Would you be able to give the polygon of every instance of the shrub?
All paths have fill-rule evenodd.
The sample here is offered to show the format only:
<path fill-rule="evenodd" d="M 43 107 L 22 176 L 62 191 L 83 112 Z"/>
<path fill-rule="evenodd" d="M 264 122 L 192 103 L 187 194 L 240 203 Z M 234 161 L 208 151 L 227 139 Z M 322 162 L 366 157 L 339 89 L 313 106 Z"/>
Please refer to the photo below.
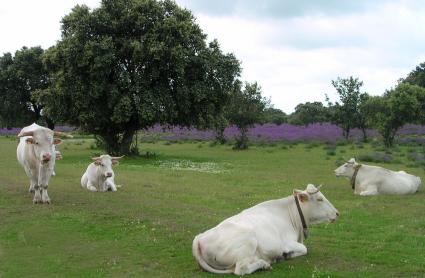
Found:
<path fill-rule="evenodd" d="M 391 154 L 383 152 L 375 152 L 371 154 L 363 154 L 358 157 L 359 160 L 362 161 L 366 162 L 385 163 L 389 163 L 393 162 L 393 157 Z"/>

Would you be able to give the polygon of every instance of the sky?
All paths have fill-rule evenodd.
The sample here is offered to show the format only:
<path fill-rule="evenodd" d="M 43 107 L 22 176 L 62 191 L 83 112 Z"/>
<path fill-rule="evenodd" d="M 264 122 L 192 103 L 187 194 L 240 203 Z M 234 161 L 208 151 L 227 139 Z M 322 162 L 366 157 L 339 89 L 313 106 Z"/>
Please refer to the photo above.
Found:
<path fill-rule="evenodd" d="M 327 93 L 333 101 L 337 100 L 336 92 L 330 82 L 338 78 L 357 77 L 364 82 L 362 91 L 375 95 L 380 95 L 397 84 L 397 80 L 404 77 L 420 63 L 425 62 L 425 6 L 422 0 L 316 0 L 312 1 L 304 0 L 175 0 L 179 5 L 191 10 L 201 28 L 208 36 L 208 40 L 217 39 L 223 51 L 233 53 L 242 63 L 242 81 L 257 82 L 261 86 L 263 96 L 270 97 L 274 107 L 289 113 L 293 112 L 296 104 L 324 100 Z M 93 9 L 100 5 L 100 0 L 2 0 L 0 7 L 0 55 L 6 52 L 13 53 L 24 46 L 40 46 L 46 49 L 60 40 L 60 20 L 77 4 L 85 4 Z"/>

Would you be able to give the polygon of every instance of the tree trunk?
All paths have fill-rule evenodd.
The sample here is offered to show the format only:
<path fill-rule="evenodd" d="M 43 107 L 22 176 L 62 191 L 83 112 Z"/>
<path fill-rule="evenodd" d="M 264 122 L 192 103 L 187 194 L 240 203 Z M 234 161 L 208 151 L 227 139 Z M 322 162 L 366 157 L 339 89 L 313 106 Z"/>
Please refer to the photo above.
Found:
<path fill-rule="evenodd" d="M 216 134 L 215 138 L 217 142 L 221 144 L 225 144 L 226 143 L 226 139 L 224 134 L 225 128 L 225 127 L 223 128 L 217 128 L 216 130 Z"/>
<path fill-rule="evenodd" d="M 48 128 L 52 130 L 54 130 L 55 126 L 55 123 L 49 118 L 45 117 L 45 121 L 46 123 Z"/>
<path fill-rule="evenodd" d="M 131 145 L 134 135 L 136 131 L 133 129 L 129 129 L 123 134 L 119 150 L 119 155 L 128 155 L 132 154 Z"/>
<path fill-rule="evenodd" d="M 108 154 L 113 155 L 131 155 L 131 144 L 133 140 L 133 137 L 136 131 L 137 130 L 133 128 L 129 128 L 122 134 L 109 133 L 105 135 L 105 134 L 100 135 L 103 146 L 102 146 Z"/>
<path fill-rule="evenodd" d="M 351 128 L 345 128 L 344 135 L 345 139 L 348 140 L 349 139 L 350 129 Z"/>
<path fill-rule="evenodd" d="M 363 135 L 363 142 L 365 142 L 366 143 L 368 138 L 367 137 L 366 128 L 364 127 L 361 128 Z"/>
<path fill-rule="evenodd" d="M 239 138 L 236 138 L 236 142 L 234 148 L 234 149 L 241 150 L 248 149 L 248 143 L 247 128 L 239 128 L 240 134 Z"/>

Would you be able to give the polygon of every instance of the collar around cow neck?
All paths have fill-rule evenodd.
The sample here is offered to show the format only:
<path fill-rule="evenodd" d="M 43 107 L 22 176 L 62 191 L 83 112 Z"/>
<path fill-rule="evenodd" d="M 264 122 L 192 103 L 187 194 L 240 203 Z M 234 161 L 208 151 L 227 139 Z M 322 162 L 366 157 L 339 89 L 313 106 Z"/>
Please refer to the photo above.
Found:
<path fill-rule="evenodd" d="M 358 164 L 354 166 L 354 173 L 350 181 L 351 185 L 353 190 L 355 190 L 355 183 L 358 172 L 362 165 L 360 164 Z"/>
<path fill-rule="evenodd" d="M 294 197 L 297 209 L 300 216 L 301 222 L 302 222 L 303 232 L 304 238 L 307 239 L 308 235 L 308 230 L 304 216 L 299 203 L 298 196 L 296 195 L 294 195 Z"/>

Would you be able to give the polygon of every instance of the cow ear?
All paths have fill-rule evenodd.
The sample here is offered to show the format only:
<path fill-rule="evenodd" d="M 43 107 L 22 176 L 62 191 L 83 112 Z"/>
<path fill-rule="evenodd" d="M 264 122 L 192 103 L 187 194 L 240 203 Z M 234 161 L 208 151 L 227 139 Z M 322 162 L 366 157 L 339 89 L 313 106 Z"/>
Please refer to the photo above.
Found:
<path fill-rule="evenodd" d="M 303 192 L 303 193 L 298 194 L 298 199 L 302 202 L 306 202 L 310 199 L 309 198 L 308 194 L 307 194 Z"/>
<path fill-rule="evenodd" d="M 112 165 L 118 165 L 119 163 L 119 161 L 117 160 L 113 160 L 115 159 L 111 160 L 112 161 Z"/>
<path fill-rule="evenodd" d="M 301 202 L 305 202 L 309 200 L 309 198 L 308 194 L 301 190 L 297 190 L 296 188 L 293 192 L 294 195 L 298 197 L 298 198 Z"/>
<path fill-rule="evenodd" d="M 35 142 L 35 140 L 31 137 L 30 137 L 26 139 L 26 143 L 29 144 L 34 144 Z"/>
<path fill-rule="evenodd" d="M 101 165 L 101 161 L 100 160 L 96 160 L 95 162 L 94 160 L 94 164 L 98 166 Z"/>
<path fill-rule="evenodd" d="M 62 140 L 58 138 L 54 138 L 53 143 L 54 145 L 58 145 L 62 143 Z"/>

